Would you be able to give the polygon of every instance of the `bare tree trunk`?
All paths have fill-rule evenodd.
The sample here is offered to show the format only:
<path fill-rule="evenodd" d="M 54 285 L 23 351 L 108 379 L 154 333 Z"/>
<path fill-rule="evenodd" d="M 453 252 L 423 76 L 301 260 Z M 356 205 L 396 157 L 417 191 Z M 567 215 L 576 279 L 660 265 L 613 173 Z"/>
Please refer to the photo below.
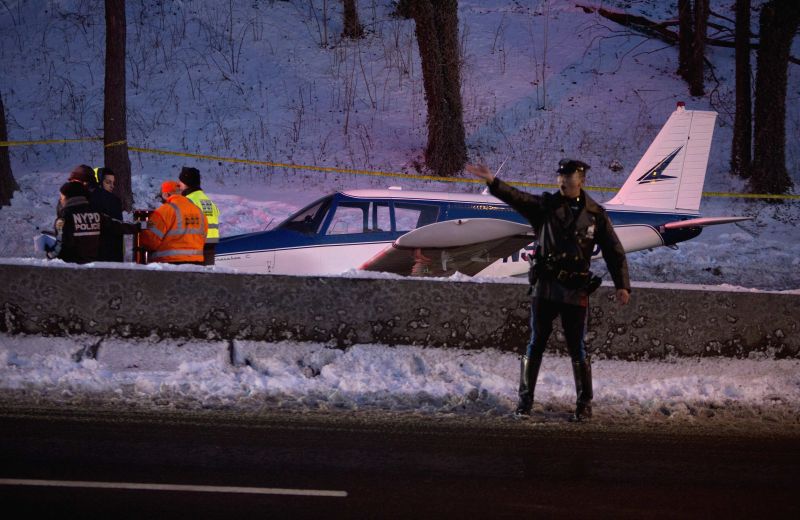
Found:
<path fill-rule="evenodd" d="M 412 0 L 397 0 L 395 6 L 395 10 L 391 13 L 393 17 L 394 16 L 405 19 L 409 19 L 413 18 L 412 7 Z"/>
<path fill-rule="evenodd" d="M 705 43 L 709 13 L 709 7 L 708 0 L 695 0 L 694 15 L 694 24 L 691 56 L 689 65 L 690 69 L 689 77 L 690 93 L 693 96 L 700 96 L 704 95 L 704 71 Z"/>
<path fill-rule="evenodd" d="M 2 146 L 0 149 L 0 207 L 10 205 L 14 192 L 20 189 L 12 174 L 8 147 Z M 8 141 L 8 135 L 4 105 L 2 99 L 2 94 L 0 94 L 0 141 Z"/>
<path fill-rule="evenodd" d="M 735 33 L 736 103 L 731 160 L 731 172 L 739 177 L 746 178 L 750 177 L 752 137 L 752 108 L 751 85 L 750 34 L 750 16 L 751 0 L 736 0 L 736 18 Z"/>
<path fill-rule="evenodd" d="M 355 0 L 343 0 L 343 7 L 344 19 L 342 36 L 351 39 L 358 39 L 364 37 L 364 31 L 359 19 Z"/>
<path fill-rule="evenodd" d="M 678 7 L 679 29 L 679 66 L 677 72 L 685 81 L 689 82 L 690 74 L 690 60 L 693 38 L 693 31 L 691 0 L 678 0 Z"/>
<path fill-rule="evenodd" d="M 121 198 L 124 210 L 129 211 L 133 208 L 133 199 L 131 183 L 131 166 L 128 153 L 126 122 L 126 25 L 125 0 L 105 0 L 106 38 L 105 78 L 104 91 L 104 141 L 105 147 L 104 166 L 111 168 L 115 174 L 115 193 Z"/>
<path fill-rule="evenodd" d="M 795 0 L 771 0 L 762 6 L 759 25 L 761 42 L 757 57 L 757 67 L 755 97 L 754 156 L 750 182 L 751 191 L 758 193 L 762 192 L 776 194 L 787 193 L 793 184 L 785 166 L 785 130 L 787 85 L 789 54 L 793 38 L 800 22 L 800 4 Z"/>
<path fill-rule="evenodd" d="M 441 176 L 452 176 L 463 170 L 466 159 L 465 133 L 463 123 L 463 113 L 460 89 L 460 61 L 458 39 L 457 0 L 412 0 L 412 9 L 421 59 L 427 109 L 428 142 L 425 153 L 425 163 L 432 171 Z"/>

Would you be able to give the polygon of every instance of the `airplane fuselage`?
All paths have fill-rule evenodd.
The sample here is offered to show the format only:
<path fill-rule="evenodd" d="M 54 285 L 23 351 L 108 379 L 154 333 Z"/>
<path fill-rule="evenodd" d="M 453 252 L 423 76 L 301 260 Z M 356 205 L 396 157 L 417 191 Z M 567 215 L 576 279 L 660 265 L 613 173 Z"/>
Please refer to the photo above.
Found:
<path fill-rule="evenodd" d="M 247 272 L 285 274 L 339 274 L 358 267 L 365 261 L 386 248 L 403 235 L 422 226 L 442 221 L 490 218 L 528 224 L 524 217 L 490 195 L 466 194 L 448 194 L 391 190 L 355 190 L 335 193 L 317 201 L 293 215 L 273 230 L 223 238 L 217 246 L 216 264 Z M 697 214 L 680 214 L 606 208 L 626 252 L 674 244 L 697 236 L 702 228 L 692 228 L 669 230 L 664 228 L 665 223 L 697 217 Z M 493 263 L 480 272 L 479 276 L 513 276 L 527 272 L 527 264 L 520 252 Z"/>

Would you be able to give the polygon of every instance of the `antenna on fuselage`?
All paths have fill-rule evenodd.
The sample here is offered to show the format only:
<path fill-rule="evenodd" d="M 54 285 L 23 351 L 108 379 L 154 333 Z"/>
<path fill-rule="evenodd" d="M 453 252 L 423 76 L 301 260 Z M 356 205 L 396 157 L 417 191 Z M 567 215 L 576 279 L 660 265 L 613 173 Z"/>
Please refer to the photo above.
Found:
<path fill-rule="evenodd" d="M 496 171 L 494 177 L 498 177 L 502 168 L 507 161 L 509 157 L 506 157 Z M 482 192 L 483 195 L 487 195 L 489 194 L 489 190 L 488 185 Z"/>

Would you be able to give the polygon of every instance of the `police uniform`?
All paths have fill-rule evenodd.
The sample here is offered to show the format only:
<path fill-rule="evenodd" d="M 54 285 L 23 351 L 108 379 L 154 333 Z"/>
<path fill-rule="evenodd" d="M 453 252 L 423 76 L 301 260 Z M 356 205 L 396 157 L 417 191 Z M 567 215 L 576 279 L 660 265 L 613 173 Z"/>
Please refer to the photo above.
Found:
<path fill-rule="evenodd" d="M 102 238 L 106 236 L 121 237 L 125 233 L 134 234 L 137 228 L 134 224 L 128 224 L 112 218 L 96 210 L 87 199 L 85 190 L 79 183 L 69 182 L 60 188 L 66 197 L 65 203 L 59 208 L 58 217 L 55 224 L 55 233 L 56 241 L 54 247 L 46 252 L 49 258 L 58 258 L 66 262 L 82 264 L 97 261 L 106 261 L 102 254 Z"/>
<path fill-rule="evenodd" d="M 492 194 L 509 205 L 528 220 L 536 233 L 538 243 L 530 274 L 533 285 L 531 316 L 531 338 L 521 365 L 518 414 L 529 414 L 533 401 L 533 393 L 546 344 L 553 330 L 552 321 L 560 315 L 572 363 L 577 395 L 576 414 L 578 419 L 590 417 L 592 396 L 591 364 L 585 348 L 584 337 L 589 293 L 599 285 L 599 278 L 593 276 L 589 269 L 593 251 L 598 245 L 616 288 L 631 291 L 624 250 L 604 209 L 582 190 L 576 199 L 568 199 L 559 192 L 536 195 L 518 190 L 496 178 L 488 186 Z M 568 170 L 578 164 L 588 170 L 588 166 L 578 161 L 562 162 Z M 571 174 L 574 170 L 560 173 Z"/>

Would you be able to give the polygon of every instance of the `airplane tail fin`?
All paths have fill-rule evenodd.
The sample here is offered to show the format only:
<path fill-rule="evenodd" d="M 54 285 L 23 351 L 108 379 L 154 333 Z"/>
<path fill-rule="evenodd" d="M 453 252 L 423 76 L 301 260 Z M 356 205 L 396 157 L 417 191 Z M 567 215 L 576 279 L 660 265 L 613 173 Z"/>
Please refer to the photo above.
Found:
<path fill-rule="evenodd" d="M 683 103 L 679 102 L 677 108 L 671 115 L 618 193 L 606 205 L 622 205 L 639 209 L 656 210 L 667 212 L 698 212 L 700 204 L 717 113 L 712 111 L 699 111 L 685 110 Z"/>

